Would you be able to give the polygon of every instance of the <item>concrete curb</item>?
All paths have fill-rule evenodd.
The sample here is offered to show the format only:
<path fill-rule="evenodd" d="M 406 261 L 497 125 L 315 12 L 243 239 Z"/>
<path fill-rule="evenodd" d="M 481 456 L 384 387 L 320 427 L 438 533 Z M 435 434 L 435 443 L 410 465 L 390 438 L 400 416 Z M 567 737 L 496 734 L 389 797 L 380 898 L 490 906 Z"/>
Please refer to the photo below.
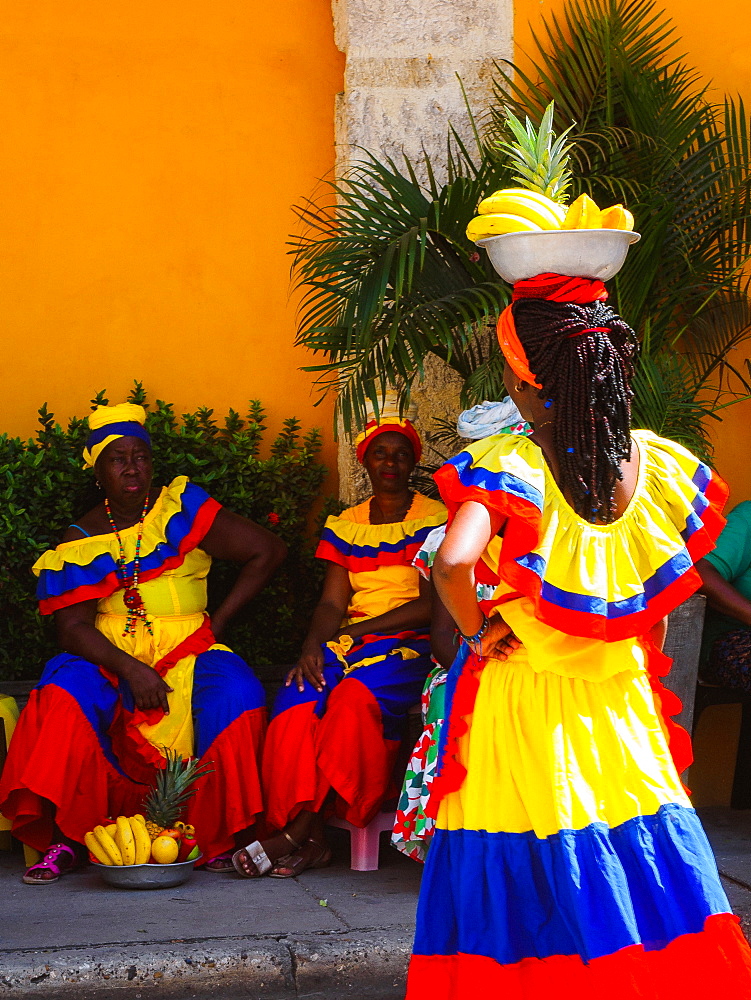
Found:
<path fill-rule="evenodd" d="M 396 997 L 401 996 L 414 932 L 410 925 L 373 930 L 332 932 L 323 934 L 259 938 L 251 937 L 173 941 L 147 944 L 0 952 L 0 996 L 18 996 L 32 1000 L 118 996 L 171 995 L 183 997 L 197 989 L 231 991 L 233 983 L 243 991 L 242 995 L 272 1000 L 309 995 L 350 996 L 384 996 L 390 984 Z"/>

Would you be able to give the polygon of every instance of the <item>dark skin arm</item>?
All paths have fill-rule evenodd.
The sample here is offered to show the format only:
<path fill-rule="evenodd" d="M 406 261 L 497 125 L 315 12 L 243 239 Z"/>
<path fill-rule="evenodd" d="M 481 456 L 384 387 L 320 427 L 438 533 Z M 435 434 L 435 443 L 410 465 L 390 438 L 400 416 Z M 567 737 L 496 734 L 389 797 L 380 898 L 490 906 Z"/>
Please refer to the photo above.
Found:
<path fill-rule="evenodd" d="M 97 611 L 97 599 L 76 604 L 56 611 L 54 615 L 58 642 L 61 649 L 97 664 L 129 683 L 137 707 L 142 710 L 161 708 L 168 713 L 169 709 L 167 695 L 173 690 L 151 667 L 111 643 L 95 626 Z M 82 525 L 93 534 L 101 533 L 103 526 L 96 518 L 96 509 L 80 519 Z M 71 526 L 64 535 L 62 541 L 66 542 L 84 537 L 82 532 Z"/>
<path fill-rule="evenodd" d="M 459 649 L 459 641 L 455 623 L 438 595 L 437 591 L 433 587 L 432 600 L 431 637 L 431 651 L 433 656 L 440 665 L 448 669 L 451 665 Z M 509 628 L 505 626 L 505 634 L 499 636 L 493 654 L 497 658 L 503 660 L 507 659 L 511 652 L 519 647 L 521 643 Z"/>
<path fill-rule="evenodd" d="M 421 578 L 419 597 L 381 615 L 342 627 L 352 593 L 347 569 L 331 562 L 327 569 L 322 595 L 312 617 L 310 627 L 297 664 L 286 676 L 285 685 L 296 683 L 299 690 L 303 690 L 306 678 L 319 692 L 325 686 L 322 645 L 345 634 L 355 638 L 374 632 L 392 630 L 399 631 L 426 627 L 430 621 L 431 613 L 430 589 Z"/>
<path fill-rule="evenodd" d="M 702 585 L 700 592 L 706 595 L 710 607 L 719 612 L 735 619 L 744 625 L 751 626 L 751 601 L 747 600 L 732 584 L 725 580 L 712 564 L 703 558 L 695 565 L 702 579 Z"/>
<path fill-rule="evenodd" d="M 433 567 L 432 576 L 436 589 L 459 628 L 466 635 L 475 635 L 483 623 L 483 614 L 478 604 L 474 571 L 480 557 L 497 527 L 486 508 L 474 501 L 468 501 L 460 507 L 437 554 Z M 521 644 L 499 613 L 490 616 L 490 624 L 482 639 L 474 648 L 478 654 L 505 660 Z"/>
<path fill-rule="evenodd" d="M 262 590 L 286 556 L 287 547 L 279 537 L 244 517 L 223 509 L 218 514 L 200 546 L 211 558 L 226 559 L 243 565 L 232 590 L 212 616 L 212 630 L 217 638 L 221 635 L 230 619 Z"/>
<path fill-rule="evenodd" d="M 90 600 L 56 611 L 55 620 L 59 646 L 64 650 L 99 665 L 128 682 L 138 708 L 143 710 L 159 708 L 169 711 L 167 695 L 172 690 L 152 668 L 112 644 L 95 626 L 97 610 L 97 600 Z"/>
<path fill-rule="evenodd" d="M 209 555 L 242 563 L 243 567 L 232 589 L 212 619 L 212 630 L 217 637 L 232 616 L 261 590 L 286 555 L 286 546 L 277 536 L 244 518 L 221 509 L 200 547 Z M 95 626 L 97 601 L 91 600 L 57 611 L 55 617 L 59 645 L 63 649 L 99 665 L 127 681 L 131 688 L 137 707 L 142 710 L 161 708 L 167 713 L 169 709 L 167 695 L 173 690 L 150 666 L 133 657 L 110 642 Z M 62 540 L 67 541 L 81 537 L 81 532 L 70 528 Z"/>
<path fill-rule="evenodd" d="M 446 668 L 450 667 L 456 655 L 458 648 L 456 625 L 439 596 L 432 583 L 432 609 L 430 638 L 431 642 L 431 651 L 433 656 L 439 664 Z"/>
<path fill-rule="evenodd" d="M 667 616 L 656 623 L 649 632 L 650 637 L 660 651 L 663 650 L 668 628 L 668 619 Z"/>

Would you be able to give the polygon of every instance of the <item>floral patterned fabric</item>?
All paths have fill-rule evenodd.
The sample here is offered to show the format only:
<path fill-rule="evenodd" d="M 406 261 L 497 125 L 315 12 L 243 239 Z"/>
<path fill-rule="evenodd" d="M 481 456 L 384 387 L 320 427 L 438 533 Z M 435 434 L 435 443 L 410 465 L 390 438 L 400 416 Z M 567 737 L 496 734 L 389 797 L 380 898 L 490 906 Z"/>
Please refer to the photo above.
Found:
<path fill-rule="evenodd" d="M 396 813 L 391 842 L 395 848 L 415 860 L 424 862 L 436 820 L 427 816 L 425 811 L 437 763 L 438 744 L 444 717 L 444 687 L 448 671 L 437 663 L 427 678 L 421 700 L 423 731 L 414 749 L 407 767 Z"/>

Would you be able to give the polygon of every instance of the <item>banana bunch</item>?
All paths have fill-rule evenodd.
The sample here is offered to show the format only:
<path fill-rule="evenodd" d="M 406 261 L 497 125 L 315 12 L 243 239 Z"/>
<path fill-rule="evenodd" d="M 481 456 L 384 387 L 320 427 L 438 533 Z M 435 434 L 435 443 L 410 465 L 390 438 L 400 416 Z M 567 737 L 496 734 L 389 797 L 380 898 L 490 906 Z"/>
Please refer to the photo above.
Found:
<path fill-rule="evenodd" d="M 482 201 L 478 207 L 479 215 L 472 219 L 467 228 L 467 237 L 474 242 L 493 236 L 504 235 L 508 233 L 568 229 L 590 229 L 594 228 L 632 230 L 634 225 L 633 216 L 621 205 L 615 205 L 601 211 L 594 201 L 585 194 L 576 199 L 568 209 L 539 192 L 523 188 L 511 188 L 497 191 Z"/>
<path fill-rule="evenodd" d="M 151 839 L 147 831 L 145 818 L 140 813 L 132 817 L 119 816 L 115 823 L 105 826 L 99 825 L 85 835 L 85 845 L 97 861 L 106 866 L 126 866 L 149 863 L 152 848 Z"/>
<path fill-rule="evenodd" d="M 523 188 L 510 188 L 497 191 L 482 201 L 478 207 L 479 215 L 470 221 L 466 232 L 468 238 L 476 242 L 481 239 L 513 232 L 527 232 L 556 229 L 561 229 L 566 213 L 563 207 L 544 195 L 532 190 Z"/>

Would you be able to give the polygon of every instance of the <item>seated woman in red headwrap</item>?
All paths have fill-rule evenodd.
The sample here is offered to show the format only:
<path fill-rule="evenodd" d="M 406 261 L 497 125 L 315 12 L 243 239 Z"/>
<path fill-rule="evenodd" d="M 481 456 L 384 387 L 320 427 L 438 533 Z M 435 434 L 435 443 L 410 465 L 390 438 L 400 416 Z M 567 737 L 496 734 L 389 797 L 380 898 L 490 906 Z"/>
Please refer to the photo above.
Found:
<path fill-rule="evenodd" d="M 16 726 L 0 785 L 0 811 L 11 820 L 14 835 L 46 855 L 24 875 L 25 883 L 51 884 L 83 858 L 83 836 L 108 817 L 138 812 L 166 749 L 210 763 L 213 773 L 202 779 L 187 811 L 211 871 L 231 871 L 230 854 L 247 836 L 262 808 L 258 766 L 266 723 L 265 699 L 261 685 L 247 664 L 217 640 L 228 620 L 263 587 L 285 555 L 285 546 L 274 534 L 227 510 L 182 475 L 163 488 L 152 488 L 152 456 L 143 407 L 132 404 L 98 408 L 90 418 L 91 431 L 83 458 L 94 469 L 106 499 L 69 527 L 60 546 L 45 553 L 35 565 L 41 613 L 54 614 L 62 653 L 50 660 Z M 214 556 L 243 564 L 234 587 L 209 621 L 206 611 L 206 578 Z"/>
<path fill-rule="evenodd" d="M 237 851 L 233 859 L 239 873 L 250 878 L 269 872 L 273 877 L 286 878 L 328 863 L 330 856 L 324 837 L 324 815 L 332 800 L 337 815 L 362 828 L 374 817 L 390 790 L 393 767 L 408 709 L 419 702 L 422 687 L 431 666 L 429 634 L 430 594 L 411 561 L 431 530 L 446 521 L 445 506 L 409 489 L 409 478 L 421 454 L 421 442 L 411 422 L 387 404 L 357 439 L 357 453 L 370 478 L 374 494 L 364 502 L 327 520 L 317 555 L 329 562 L 322 596 L 315 611 L 298 665 L 290 672 L 274 706 L 262 762 L 267 822 L 282 833 Z"/>

